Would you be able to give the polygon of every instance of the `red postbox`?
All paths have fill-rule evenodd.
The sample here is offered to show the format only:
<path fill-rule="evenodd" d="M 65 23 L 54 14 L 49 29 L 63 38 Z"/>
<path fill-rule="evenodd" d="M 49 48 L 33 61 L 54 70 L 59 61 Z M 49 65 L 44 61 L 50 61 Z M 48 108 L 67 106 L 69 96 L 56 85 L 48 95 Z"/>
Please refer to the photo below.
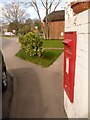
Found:
<path fill-rule="evenodd" d="M 73 32 L 65 32 L 65 38 L 63 42 L 64 44 L 64 89 L 66 92 L 68 96 L 70 101 L 73 103 L 74 101 L 74 84 L 75 72 L 75 68 L 76 54 L 76 38 L 77 40 L 76 36 L 76 32 L 75 31 Z"/>

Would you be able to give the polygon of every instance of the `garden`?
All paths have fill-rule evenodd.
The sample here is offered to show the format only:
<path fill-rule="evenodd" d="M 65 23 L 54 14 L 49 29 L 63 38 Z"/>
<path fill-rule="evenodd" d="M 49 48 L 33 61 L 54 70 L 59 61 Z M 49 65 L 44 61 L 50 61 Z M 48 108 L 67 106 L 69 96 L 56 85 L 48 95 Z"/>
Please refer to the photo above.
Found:
<path fill-rule="evenodd" d="M 27 35 L 21 36 L 19 38 L 19 42 L 21 43 L 21 47 L 20 51 L 15 55 L 22 59 L 29 61 L 32 63 L 39 65 L 43 67 L 49 67 L 63 52 L 63 42 L 62 44 L 63 39 L 52 39 L 54 40 L 48 39 L 46 40 L 42 37 L 35 33 L 30 32 L 26 34 Z"/>

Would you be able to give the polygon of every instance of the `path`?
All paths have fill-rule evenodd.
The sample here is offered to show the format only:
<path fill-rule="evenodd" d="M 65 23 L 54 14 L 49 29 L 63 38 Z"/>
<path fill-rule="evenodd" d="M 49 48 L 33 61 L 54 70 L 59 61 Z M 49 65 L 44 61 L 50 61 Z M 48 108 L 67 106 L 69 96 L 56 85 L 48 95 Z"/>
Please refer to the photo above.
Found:
<path fill-rule="evenodd" d="M 41 67 L 26 61 L 22 60 L 15 56 L 16 52 L 20 49 L 20 45 L 16 41 L 12 43 L 11 44 L 7 49 L 3 49 L 5 57 L 5 58 L 9 71 L 12 72 L 16 79 L 14 79 L 14 94 L 12 108 L 11 113 L 11 117 L 16 118 L 65 118 L 66 116 L 63 105 L 64 104 L 63 95 L 63 85 L 62 80 L 63 82 L 62 75 L 62 70 L 63 66 L 62 62 L 59 62 L 59 60 L 61 61 L 63 57 L 63 55 L 57 59 L 57 60 L 53 65 L 48 68 L 43 68 Z M 58 68 L 54 67 L 57 66 Z M 58 67 L 57 65 L 58 63 Z"/>

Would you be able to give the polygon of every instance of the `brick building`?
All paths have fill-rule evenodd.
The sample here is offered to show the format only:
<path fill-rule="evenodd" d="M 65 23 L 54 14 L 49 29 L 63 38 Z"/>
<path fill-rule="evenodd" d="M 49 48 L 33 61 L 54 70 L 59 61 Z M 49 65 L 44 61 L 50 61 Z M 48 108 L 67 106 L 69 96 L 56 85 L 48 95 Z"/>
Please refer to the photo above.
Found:
<path fill-rule="evenodd" d="M 49 39 L 59 39 L 64 38 L 64 28 L 65 22 L 64 24 L 65 16 L 65 11 L 63 10 L 59 11 L 55 11 L 51 13 L 48 15 L 49 27 Z M 45 30 L 46 32 L 45 21 L 45 17 L 43 21 L 44 22 L 43 25 L 44 31 L 46 34 Z"/>

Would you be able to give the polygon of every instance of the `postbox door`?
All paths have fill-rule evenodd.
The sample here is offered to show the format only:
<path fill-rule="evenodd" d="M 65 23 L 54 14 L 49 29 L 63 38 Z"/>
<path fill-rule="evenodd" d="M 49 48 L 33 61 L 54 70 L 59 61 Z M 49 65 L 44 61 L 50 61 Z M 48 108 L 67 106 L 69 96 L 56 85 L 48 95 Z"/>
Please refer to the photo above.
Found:
<path fill-rule="evenodd" d="M 65 32 L 65 40 L 63 41 L 64 45 L 64 88 L 68 96 L 70 101 L 73 102 L 74 102 L 74 82 L 75 72 L 75 68 L 76 54 L 76 32 Z"/>

